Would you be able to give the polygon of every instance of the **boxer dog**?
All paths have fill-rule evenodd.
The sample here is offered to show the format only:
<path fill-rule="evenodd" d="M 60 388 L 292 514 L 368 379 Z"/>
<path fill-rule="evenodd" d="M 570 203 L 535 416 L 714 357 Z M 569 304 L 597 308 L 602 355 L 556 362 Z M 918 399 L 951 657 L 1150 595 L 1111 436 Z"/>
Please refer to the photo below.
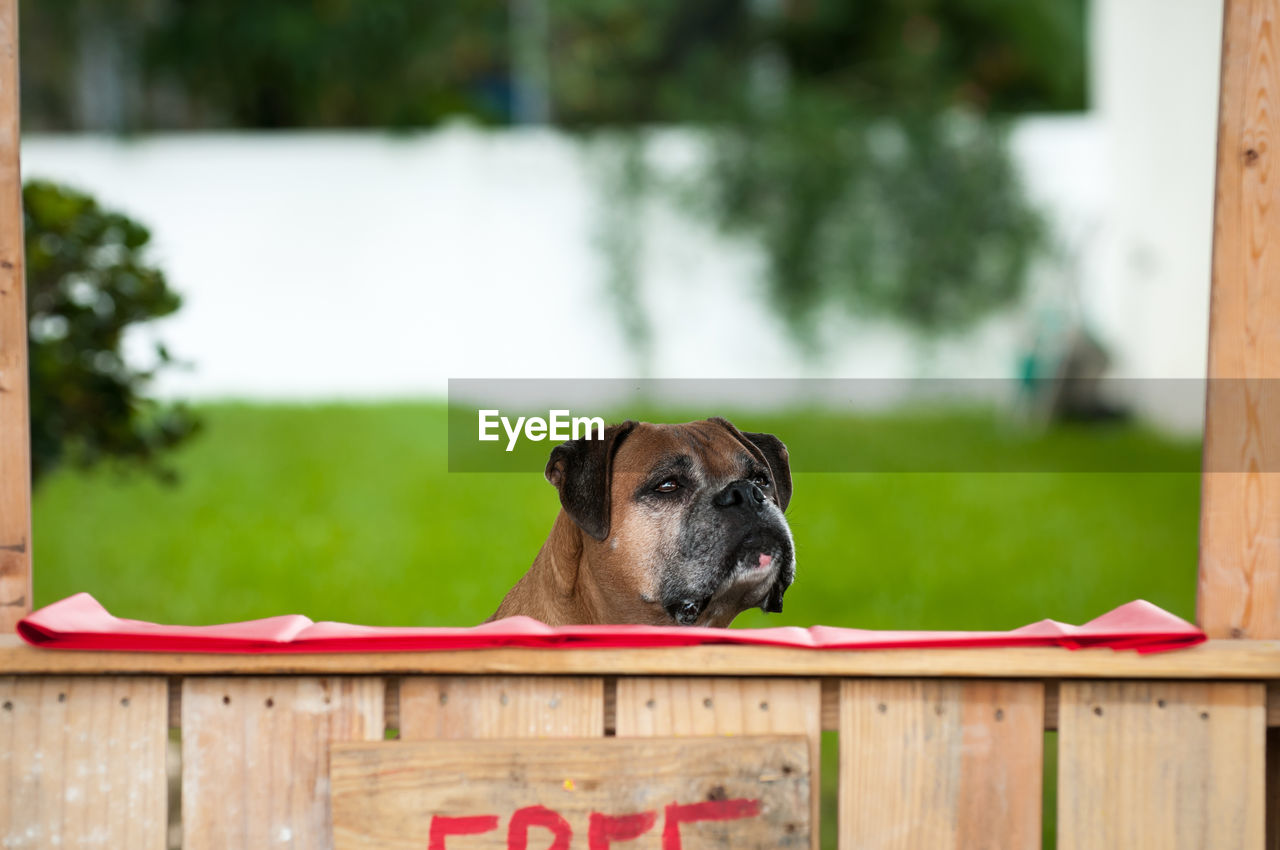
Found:
<path fill-rule="evenodd" d="M 602 439 L 574 439 L 553 449 L 544 476 L 558 490 L 562 508 L 531 568 L 509 592 L 490 620 L 524 614 L 550 624 L 621 624 L 727 626 L 740 612 L 753 607 L 780 613 L 784 592 L 794 579 L 795 561 L 793 540 L 784 515 L 792 490 L 787 448 L 772 434 L 741 432 L 724 418 L 681 424 L 624 423 L 606 428 Z"/>

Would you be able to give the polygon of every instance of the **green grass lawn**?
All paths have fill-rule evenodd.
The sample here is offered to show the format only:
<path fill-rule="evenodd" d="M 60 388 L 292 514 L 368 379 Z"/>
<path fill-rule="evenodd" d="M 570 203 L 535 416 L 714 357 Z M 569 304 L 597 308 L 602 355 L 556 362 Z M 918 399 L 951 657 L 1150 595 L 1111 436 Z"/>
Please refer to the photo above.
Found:
<path fill-rule="evenodd" d="M 359 405 L 206 407 L 207 431 L 176 458 L 182 484 L 171 488 L 134 475 L 57 473 L 38 488 L 34 512 L 35 599 L 40 606 L 78 591 L 89 591 L 119 616 L 172 622 L 209 623 L 287 613 L 372 624 L 469 625 L 487 617 L 534 557 L 559 507 L 556 492 L 537 473 L 447 473 L 446 410 L 437 403 Z M 781 615 L 744 614 L 736 626 L 824 624 L 872 628 L 1011 628 L 1046 616 L 1079 623 L 1140 596 L 1188 619 L 1194 615 L 1199 478 L 1197 444 L 1166 441 L 1133 427 L 1098 429 L 1063 429 L 1040 435 L 1014 435 L 1009 453 L 1023 469 L 1182 469 L 1178 472 L 798 472 L 789 516 L 798 549 L 798 576 Z M 744 429 L 774 431 L 790 444 L 797 469 L 822 469 L 822 460 L 805 454 L 834 441 L 859 445 L 872 469 L 931 468 L 962 451 L 980 460 L 972 468 L 997 467 L 1011 437 L 987 433 L 973 414 L 916 413 L 852 419 L 812 412 L 729 416 Z M 824 845 L 834 846 L 835 738 L 824 735 Z M 1054 788 L 1046 784 L 1045 847 L 1052 846 Z M 681 421 L 697 414 L 674 413 L 649 420 Z"/>
<path fill-rule="evenodd" d="M 89 591 L 118 616 L 203 624 L 289 612 L 373 624 L 471 624 L 487 617 L 534 557 L 559 506 L 555 492 L 538 473 L 447 473 L 445 408 L 428 402 L 358 406 L 217 405 L 203 409 L 208 428 L 175 461 L 182 478 L 177 488 L 115 472 L 55 474 L 37 489 L 34 512 L 36 603 L 42 605 L 78 591 Z M 874 628 L 1010 628 L 1045 616 L 1078 623 L 1140 596 L 1187 618 L 1193 616 L 1199 483 L 1196 472 L 1130 473 L 835 473 L 797 472 L 789 515 L 798 549 L 798 576 L 781 615 L 745 614 L 737 626 L 825 624 Z M 811 413 L 731 417 L 746 429 L 775 431 L 798 450 L 789 433 L 856 434 L 871 454 L 888 458 L 945 444 L 972 421 L 956 413 L 850 419 Z M 1193 469 L 1199 446 L 1167 442 L 1127 426 L 1098 432 L 1092 441 L 1069 429 L 1023 440 L 1018 451 L 1053 459 L 1055 468 L 1120 468 L 1136 453 L 1164 453 L 1164 467 Z M 812 458 L 794 456 L 796 468 L 821 468 Z"/>

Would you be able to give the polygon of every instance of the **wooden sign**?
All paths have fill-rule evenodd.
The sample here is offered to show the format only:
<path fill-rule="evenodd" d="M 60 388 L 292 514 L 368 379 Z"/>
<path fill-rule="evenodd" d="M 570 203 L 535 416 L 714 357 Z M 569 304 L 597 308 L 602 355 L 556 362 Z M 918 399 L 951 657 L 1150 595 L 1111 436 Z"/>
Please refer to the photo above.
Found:
<path fill-rule="evenodd" d="M 690 850 L 732 847 L 738 850 L 810 847 L 809 743 L 801 736 L 730 737 L 334 743 L 331 752 L 331 798 L 336 850 L 411 848 L 418 850 L 593 850 Z"/>

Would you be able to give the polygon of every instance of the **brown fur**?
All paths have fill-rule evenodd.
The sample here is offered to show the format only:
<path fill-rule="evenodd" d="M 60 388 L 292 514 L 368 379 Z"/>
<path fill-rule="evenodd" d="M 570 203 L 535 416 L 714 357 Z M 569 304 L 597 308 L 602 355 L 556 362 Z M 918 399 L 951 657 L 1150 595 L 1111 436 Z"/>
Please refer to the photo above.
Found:
<path fill-rule="evenodd" d="M 671 625 L 673 621 L 659 601 L 658 558 L 664 547 L 673 546 L 680 521 L 677 507 L 639 510 L 632 496 L 645 481 L 658 457 L 682 453 L 696 455 L 705 474 L 714 481 L 735 476 L 745 454 L 761 459 L 760 451 L 726 421 L 712 420 L 677 425 L 640 423 L 626 434 L 612 458 L 607 534 L 601 541 L 586 533 L 563 508 L 556 517 L 551 532 L 528 571 L 508 593 L 491 620 L 523 614 L 551 625 L 605 623 Z M 742 608 L 722 607 L 709 611 L 699 625 L 727 626 Z M 555 454 L 546 474 L 556 484 Z"/>

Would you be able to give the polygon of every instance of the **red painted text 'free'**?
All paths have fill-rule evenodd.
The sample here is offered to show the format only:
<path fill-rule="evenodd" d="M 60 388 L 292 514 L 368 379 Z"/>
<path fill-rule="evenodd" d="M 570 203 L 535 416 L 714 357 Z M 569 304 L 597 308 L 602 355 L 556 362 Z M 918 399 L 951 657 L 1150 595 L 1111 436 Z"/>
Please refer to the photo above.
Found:
<path fill-rule="evenodd" d="M 682 824 L 706 821 L 724 821 L 757 817 L 760 812 L 759 800 L 740 798 L 687 804 L 673 803 L 665 807 L 662 835 L 662 850 L 682 850 L 680 828 Z M 524 807 L 514 812 L 508 824 L 506 847 L 510 850 L 528 850 L 530 831 L 536 828 L 548 832 L 552 840 L 549 845 L 537 844 L 547 850 L 569 850 L 573 835 L 572 828 L 566 819 L 554 810 L 541 805 Z M 588 830 L 588 850 L 610 850 L 613 841 L 625 841 L 637 838 L 652 829 L 657 821 L 658 811 L 646 811 L 632 814 L 610 815 L 594 812 L 590 814 Z M 475 835 L 497 830 L 500 825 L 498 815 L 455 817 L 436 815 L 431 820 L 428 850 L 447 850 L 446 841 L 447 836 Z"/>

